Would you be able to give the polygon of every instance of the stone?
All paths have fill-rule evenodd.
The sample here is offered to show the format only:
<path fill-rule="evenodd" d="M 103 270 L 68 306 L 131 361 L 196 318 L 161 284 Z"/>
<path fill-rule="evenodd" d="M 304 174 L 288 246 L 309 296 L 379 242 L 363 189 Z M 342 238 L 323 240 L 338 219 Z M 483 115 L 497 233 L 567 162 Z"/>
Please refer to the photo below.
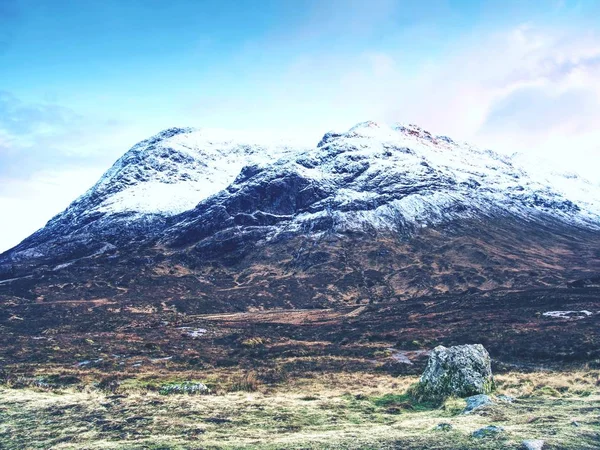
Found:
<path fill-rule="evenodd" d="M 529 450 L 542 450 L 544 446 L 544 441 L 542 440 L 524 440 L 522 444 L 524 449 Z"/>
<path fill-rule="evenodd" d="M 161 395 L 182 394 L 209 394 L 210 390 L 205 384 L 197 382 L 193 382 L 185 381 L 187 382 L 175 383 L 170 383 L 164 384 L 159 388 L 159 392 Z"/>
<path fill-rule="evenodd" d="M 479 344 L 472 345 L 461 345 L 448 348 L 441 346 L 434 348 L 430 355 L 427 366 L 416 389 L 417 394 L 421 399 L 439 400 L 447 397 L 454 396 L 462 398 L 481 394 L 490 394 L 494 387 L 494 383 L 491 368 L 491 362 L 489 354 L 483 346 Z"/>
<path fill-rule="evenodd" d="M 504 432 L 504 430 L 502 427 L 494 426 L 488 426 L 481 428 L 473 432 L 472 435 L 475 438 L 479 438 L 490 437 L 495 436 Z"/>
<path fill-rule="evenodd" d="M 453 428 L 452 424 L 448 423 L 439 423 L 435 428 L 435 430 L 444 431 L 449 431 L 453 429 Z"/>
<path fill-rule="evenodd" d="M 503 395 L 500 395 L 496 396 L 497 399 L 503 402 L 508 403 L 512 403 L 516 400 L 514 397 L 501 394 Z"/>
<path fill-rule="evenodd" d="M 484 394 L 481 394 L 465 398 L 467 405 L 462 414 L 468 414 L 482 407 L 493 404 L 493 402 L 490 396 Z"/>

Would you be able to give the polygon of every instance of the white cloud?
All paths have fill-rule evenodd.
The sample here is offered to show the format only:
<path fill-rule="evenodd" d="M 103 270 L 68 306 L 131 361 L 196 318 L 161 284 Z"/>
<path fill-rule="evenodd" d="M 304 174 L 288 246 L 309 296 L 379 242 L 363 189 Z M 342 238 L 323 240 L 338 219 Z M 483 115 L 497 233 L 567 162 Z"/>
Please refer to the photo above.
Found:
<path fill-rule="evenodd" d="M 54 103 L 27 103 L 6 92 L 0 92 L 0 209 L 3 219 L 0 224 L 0 252 L 19 243 L 23 239 L 41 227 L 53 216 L 61 211 L 72 201 L 97 181 L 99 177 L 129 146 L 151 134 L 148 130 L 115 121 L 83 116 L 70 109 Z"/>
<path fill-rule="evenodd" d="M 40 171 L 27 178 L 3 178 L 0 194 L 0 208 L 2 219 L 0 238 L 0 251 L 10 248 L 41 227 L 56 214 L 60 212 L 79 195 L 89 188 L 102 173 L 103 168 L 68 168 L 58 171 Z"/>
<path fill-rule="evenodd" d="M 594 168 L 594 163 L 600 162 L 600 131 L 596 131 L 600 116 L 600 35 L 595 30 L 542 28 L 529 23 L 501 30 L 465 30 L 459 38 L 441 43 L 436 33 L 429 37 L 425 28 L 415 28 L 414 45 L 410 46 L 409 31 L 399 34 L 396 43 L 388 38 L 385 48 L 355 49 L 301 53 L 284 65 L 269 67 L 267 78 L 254 75 L 260 82 L 249 88 L 251 99 L 239 98 L 212 99 L 212 103 L 220 106 L 218 114 L 223 122 L 238 117 L 251 128 L 266 123 L 322 133 L 331 128 L 342 129 L 364 120 L 416 123 L 432 132 L 471 142 L 506 153 L 525 152 L 530 156 L 548 159 L 552 163 L 600 182 L 600 176 Z M 205 107 L 205 117 L 216 117 L 213 111 Z M 255 91 L 263 94 L 256 99 L 252 95 Z"/>
<path fill-rule="evenodd" d="M 446 53 L 429 60 L 422 58 L 416 62 L 401 51 L 364 52 L 342 62 L 336 61 L 328 67 L 340 75 L 329 86 L 335 103 L 365 119 L 416 123 L 435 133 L 448 135 L 459 140 L 466 140 L 507 153 L 524 152 L 531 157 L 545 158 L 555 165 L 581 173 L 594 181 L 600 181 L 600 130 L 597 126 L 600 121 L 600 34 L 586 31 L 540 29 L 530 25 L 523 25 L 503 32 L 479 32 L 469 36 L 469 42 L 451 44 Z"/>

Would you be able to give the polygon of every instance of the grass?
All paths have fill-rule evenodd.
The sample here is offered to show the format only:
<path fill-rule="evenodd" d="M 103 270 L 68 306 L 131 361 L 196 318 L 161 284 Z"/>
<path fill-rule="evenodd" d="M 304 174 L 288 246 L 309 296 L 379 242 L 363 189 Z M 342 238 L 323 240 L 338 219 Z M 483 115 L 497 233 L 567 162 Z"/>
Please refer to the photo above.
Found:
<path fill-rule="evenodd" d="M 407 393 L 417 377 L 367 373 L 305 373 L 297 377 L 290 376 L 275 383 L 264 382 L 258 373 L 233 370 L 178 374 L 177 379 L 160 373 L 138 374 L 106 389 L 91 373 L 36 374 L 32 379 L 70 380 L 67 384 L 20 383 L 0 386 L 0 448 L 7 449 L 217 449 L 323 449 L 392 448 L 415 449 L 493 449 L 518 448 L 524 439 L 545 439 L 548 449 L 591 449 L 600 447 L 600 372 L 596 370 L 561 372 L 506 373 L 496 376 L 497 393 L 516 397 L 513 403 L 499 402 L 475 414 L 461 415 L 465 400 L 450 399 L 440 406 L 415 402 Z M 212 395 L 161 395 L 160 386 L 185 383 L 186 376 L 189 381 L 201 382 L 211 386 Z M 500 436 L 481 439 L 471 437 L 472 431 L 488 425 L 501 426 L 507 431 Z M 451 430 L 435 429 L 439 423 L 451 424 Z M 235 384 L 244 381 L 252 387 L 241 388 Z"/>

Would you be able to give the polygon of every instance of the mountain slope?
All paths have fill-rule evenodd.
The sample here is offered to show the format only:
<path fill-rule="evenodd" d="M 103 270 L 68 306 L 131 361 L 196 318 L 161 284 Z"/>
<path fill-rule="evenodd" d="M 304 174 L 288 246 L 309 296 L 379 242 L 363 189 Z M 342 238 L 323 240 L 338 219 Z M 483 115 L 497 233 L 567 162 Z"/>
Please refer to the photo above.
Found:
<path fill-rule="evenodd" d="M 47 225 L 9 252 L 11 261 L 38 259 L 44 261 L 56 259 L 67 261 L 78 257 L 94 255 L 113 249 L 124 242 L 142 240 L 154 235 L 165 227 L 169 217 L 193 208 L 197 203 L 228 186 L 246 164 L 265 164 L 287 153 L 298 150 L 283 142 L 269 141 L 256 136 L 212 130 L 185 128 L 171 128 L 135 145 L 109 169 L 91 189 L 72 203 L 66 210 L 49 221 Z"/>
<path fill-rule="evenodd" d="M 245 227 L 263 227 L 270 233 L 332 230 L 337 232 L 356 231 L 372 228 L 409 234 L 416 229 L 469 218 L 508 217 L 542 221 L 556 220 L 572 226 L 599 229 L 598 201 L 585 204 L 583 208 L 552 187 L 535 180 L 508 159 L 492 152 L 457 144 L 447 138 L 436 138 L 415 126 L 390 128 L 367 121 L 340 135 L 327 135 L 313 151 L 282 159 L 275 164 L 259 168 L 247 167 L 227 189 L 180 216 L 177 223 L 167 230 L 163 242 L 180 245 L 205 237 L 210 237 L 219 229 Z"/>
<path fill-rule="evenodd" d="M 197 311 L 328 304 L 332 302 L 384 301 L 426 294 L 555 285 L 600 271 L 600 190 L 578 178 L 561 179 L 561 188 L 552 187 L 556 176 L 533 176 L 513 159 L 432 134 L 416 126 L 387 126 L 367 121 L 343 133 L 329 133 L 312 149 L 282 144 L 254 144 L 201 130 L 171 129 L 135 146 L 89 191 L 45 227 L 0 258 L 0 293 L 48 301 L 112 298 L 125 302 L 174 303 L 181 309 Z"/>

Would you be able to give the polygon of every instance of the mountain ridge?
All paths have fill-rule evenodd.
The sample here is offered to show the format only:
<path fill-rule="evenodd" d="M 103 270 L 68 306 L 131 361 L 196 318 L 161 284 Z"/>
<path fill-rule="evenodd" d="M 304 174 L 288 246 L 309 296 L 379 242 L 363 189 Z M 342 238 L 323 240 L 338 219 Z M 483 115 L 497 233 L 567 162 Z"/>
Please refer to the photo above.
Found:
<path fill-rule="evenodd" d="M 416 125 L 385 125 L 370 121 L 359 124 L 345 132 L 329 132 L 312 148 L 265 140 L 252 142 L 240 135 L 189 128 L 171 128 L 135 145 L 106 172 L 96 185 L 37 232 L 0 257 L 0 289 L 25 298 L 92 298 L 97 295 L 146 297 L 149 301 L 163 295 L 179 303 L 203 297 L 202 308 L 236 308 L 251 304 L 276 306 L 393 298 L 477 289 L 511 289 L 562 284 L 600 271 L 600 190 L 579 178 L 560 178 L 562 189 L 554 188 L 551 181 L 532 175 L 511 158 L 427 132 Z M 73 285 L 72 293 L 56 287 L 64 284 Z M 157 184 L 169 194 L 158 196 Z M 115 288 L 117 280 L 129 295 Z M 208 295 L 213 297 L 214 306 L 207 305 Z M 578 194 L 571 200 L 569 190 Z"/>

